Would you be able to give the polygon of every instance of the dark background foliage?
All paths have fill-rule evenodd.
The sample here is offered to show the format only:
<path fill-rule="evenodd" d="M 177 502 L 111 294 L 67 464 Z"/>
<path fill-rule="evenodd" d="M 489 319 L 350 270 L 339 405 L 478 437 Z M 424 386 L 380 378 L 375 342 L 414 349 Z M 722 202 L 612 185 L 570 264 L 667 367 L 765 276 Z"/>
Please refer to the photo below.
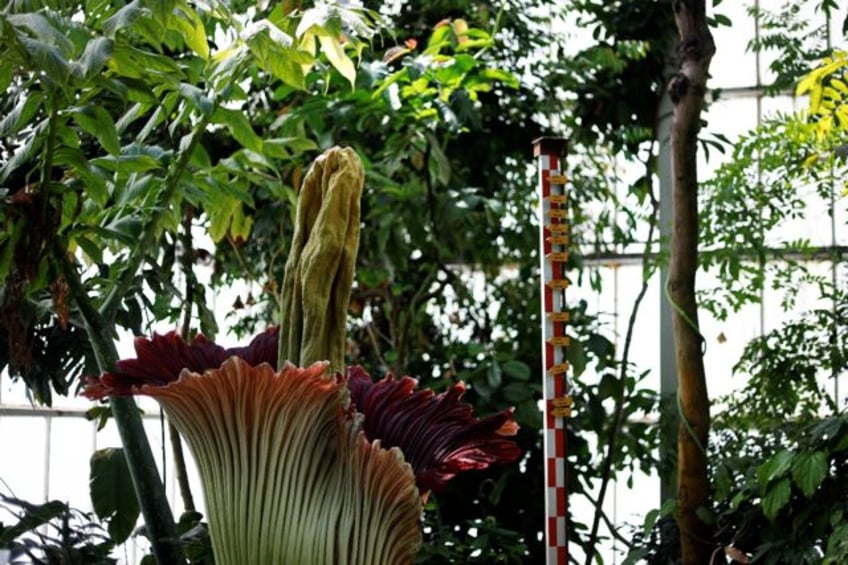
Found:
<path fill-rule="evenodd" d="M 20 0 L 0 15 L 0 85 L 3 232 L 0 236 L 0 363 L 27 387 L 35 401 L 50 405 L 54 394 L 72 394 L 96 365 L 80 313 L 62 280 L 51 245 L 86 254 L 83 287 L 110 322 L 139 335 L 164 322 L 214 337 L 218 330 L 208 304 L 212 291 L 243 280 L 251 287 L 231 307 L 232 342 L 278 322 L 278 295 L 299 185 L 313 157 L 335 144 L 354 146 L 366 163 L 362 238 L 349 322 L 349 362 L 362 364 L 373 374 L 410 374 L 437 391 L 461 379 L 469 385 L 466 398 L 480 415 L 515 406 L 524 458 L 518 464 L 460 476 L 428 504 L 422 562 L 530 563 L 543 561 L 543 496 L 537 197 L 530 142 L 542 134 L 568 137 L 573 239 L 572 277 L 600 290 L 601 276 L 583 262 L 625 250 L 652 253 L 643 265 L 646 281 L 664 259 L 656 232 L 658 120 L 677 35 L 668 1 L 546 3 L 540 0 L 403 2 L 378 33 L 362 43 L 354 88 L 321 53 L 307 74 L 268 62 L 305 55 L 263 44 L 217 68 L 198 54 L 197 21 L 177 22 L 163 10 L 109 20 L 126 4 Z M 824 309 L 750 345 L 737 370 L 754 378 L 729 410 L 721 407 L 710 452 L 716 505 L 706 511 L 716 523 L 716 547 L 730 544 L 774 562 L 824 554 L 838 558 L 848 535 L 837 493 L 844 492 L 845 426 L 841 409 L 810 380 L 823 368 L 838 376 L 845 368 L 844 327 Z M 581 406 L 569 423 L 569 494 L 598 508 L 598 486 L 674 459 L 659 451 L 659 428 L 644 417 L 658 414 L 657 394 L 643 385 L 646 373 L 615 348 L 607 317 L 579 301 L 571 305 L 572 393 Z M 704 189 L 704 265 L 718 270 L 722 286 L 703 296 L 703 304 L 718 317 L 758 298 L 764 263 L 740 261 L 733 242 L 763 249 L 764 235 L 804 205 L 792 192 L 810 174 L 830 190 L 842 164 L 827 173 L 802 168 L 800 161 L 814 144 L 809 138 L 786 144 L 786 121 L 777 121 L 733 147 L 728 165 Z M 751 48 L 777 50 L 775 92 L 792 85 L 822 51 L 822 34 L 790 8 L 762 14 L 763 33 Z M 675 553 L 671 504 L 650 514 L 630 554 L 660 562 Z M 571 515 L 570 544 L 591 556 L 599 542 L 590 535 L 595 516 Z M 308 3 L 230 3 L 234 15 L 255 6 L 257 17 L 282 23 L 284 14 Z M 593 43 L 579 51 L 570 48 L 568 33 L 553 34 L 550 18 L 565 18 L 591 33 Z M 207 38 L 234 22 L 197 10 Z M 832 304 L 844 305 L 844 279 L 821 291 Z M 43 14 L 50 25 L 29 27 L 12 16 L 32 11 Z M 771 205 L 767 224 L 751 224 L 749 209 Z M 641 173 L 625 178 L 607 164 L 615 157 Z M 350 31 L 351 19 L 323 22 L 333 32 Z M 793 420 L 762 408 L 798 406 Z M 203 285 L 195 272 L 212 265 L 212 281 Z M 214 243 L 193 240 L 198 229 L 213 235 Z M 464 38 L 458 18 L 480 33 Z M 714 25 L 730 25 L 717 6 Z M 787 272 L 803 273 L 804 261 L 794 261 Z M 110 68 L 105 62 L 117 52 L 124 58 Z M 72 19 L 77 8 L 87 17 L 84 25 Z M 383 57 L 391 49 L 409 49 L 396 57 Z M 755 168 L 763 183 L 750 183 Z"/>

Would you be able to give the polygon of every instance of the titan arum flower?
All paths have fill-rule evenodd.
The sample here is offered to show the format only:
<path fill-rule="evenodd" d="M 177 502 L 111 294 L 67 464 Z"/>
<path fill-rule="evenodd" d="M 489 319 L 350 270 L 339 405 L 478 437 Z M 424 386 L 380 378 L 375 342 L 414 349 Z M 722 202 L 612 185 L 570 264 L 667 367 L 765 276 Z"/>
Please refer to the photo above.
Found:
<path fill-rule="evenodd" d="M 439 490 L 458 472 L 516 460 L 521 451 L 508 437 L 518 430 L 510 409 L 481 420 L 474 417 L 470 406 L 460 401 L 464 388 L 461 383 L 438 395 L 428 390 L 416 390 L 415 379 L 387 377 L 375 383 L 361 367 L 349 367 L 344 375 L 330 374 L 322 361 L 301 369 L 288 364 L 275 371 L 277 327 L 257 336 L 246 348 L 225 349 L 199 336 L 187 344 L 174 332 L 134 340 L 137 358 L 119 361 L 115 371 L 89 380 L 83 394 L 95 400 L 113 395 L 139 394 L 154 397 L 186 439 L 196 459 L 203 484 L 212 540 L 217 562 L 224 564 L 346 563 L 367 565 L 411 563 L 421 541 L 419 520 L 422 496 L 430 490 Z"/>
<path fill-rule="evenodd" d="M 517 431 L 511 409 L 482 420 L 473 417 L 471 407 L 459 401 L 465 388 L 460 384 L 441 394 L 416 390 L 416 380 L 406 377 L 373 382 L 360 367 L 344 369 L 345 324 L 360 230 L 360 198 L 364 175 L 359 157 L 350 149 L 332 148 L 318 158 L 305 178 L 299 199 L 291 251 L 285 267 L 282 316 L 287 325 L 261 333 L 245 348 L 225 349 L 199 336 L 188 344 L 175 333 L 135 339 L 136 359 L 118 361 L 115 371 L 90 380 L 83 394 L 95 399 L 116 395 L 142 394 L 154 397 L 189 444 L 201 475 L 215 559 L 222 565 L 334 564 L 393 565 L 411 563 L 421 542 L 419 521 L 424 495 L 440 488 L 458 472 L 516 460 L 521 452 L 507 437 Z"/>

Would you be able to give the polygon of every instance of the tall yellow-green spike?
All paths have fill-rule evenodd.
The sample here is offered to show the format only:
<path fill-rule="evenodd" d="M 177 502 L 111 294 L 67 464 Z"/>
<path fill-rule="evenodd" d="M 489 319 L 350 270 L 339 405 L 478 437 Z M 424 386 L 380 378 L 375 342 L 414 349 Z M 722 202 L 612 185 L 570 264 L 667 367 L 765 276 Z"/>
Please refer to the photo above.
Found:
<path fill-rule="evenodd" d="M 364 170 L 358 155 L 350 148 L 333 147 L 318 157 L 306 175 L 299 197 L 293 238 L 286 266 L 283 285 L 280 340 L 280 367 L 286 361 L 303 367 L 318 361 L 329 361 L 330 372 L 343 372 L 346 347 L 346 318 L 359 242 L 360 222 L 360 202 L 364 180 Z"/>

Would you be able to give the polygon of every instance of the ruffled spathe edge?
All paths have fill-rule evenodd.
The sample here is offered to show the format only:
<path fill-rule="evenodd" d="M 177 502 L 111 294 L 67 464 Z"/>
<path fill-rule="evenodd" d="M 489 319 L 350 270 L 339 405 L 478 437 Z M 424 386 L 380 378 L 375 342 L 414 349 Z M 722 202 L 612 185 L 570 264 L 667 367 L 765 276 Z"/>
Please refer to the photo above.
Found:
<path fill-rule="evenodd" d="M 510 437 L 519 431 L 512 408 L 482 419 L 475 418 L 471 405 L 460 401 L 466 387 L 460 382 L 439 395 L 427 389 L 416 390 L 417 380 L 407 376 L 397 379 L 390 375 L 375 383 L 360 366 L 349 367 L 346 375 L 352 403 L 357 411 L 364 414 L 364 432 L 369 439 L 379 439 L 384 446 L 399 447 L 415 472 L 417 483 L 421 492 L 442 490 L 450 479 L 462 471 L 484 469 L 494 464 L 507 464 L 521 457 L 521 450 Z"/>
<path fill-rule="evenodd" d="M 348 367 L 345 377 L 353 408 L 364 416 L 364 433 L 370 441 L 379 440 L 385 447 L 398 447 L 414 470 L 418 487 L 422 494 L 443 489 L 448 481 L 462 471 L 484 469 L 492 465 L 511 463 L 521 457 L 521 449 L 508 437 L 516 434 L 518 427 L 511 407 L 481 420 L 476 418 L 470 405 L 461 401 L 465 388 L 461 382 L 438 395 L 429 390 L 417 390 L 417 381 L 409 377 L 395 378 L 390 375 L 375 383 L 360 366 Z M 254 367 L 266 362 L 272 366 L 277 362 L 278 328 L 274 327 L 258 335 L 247 346 L 226 349 L 213 343 L 201 335 L 187 344 L 175 331 L 149 338 L 138 337 L 135 342 L 137 358 L 119 361 L 114 372 L 106 373 L 98 379 L 89 379 L 83 394 L 97 400 L 107 396 L 136 394 L 138 390 L 165 386 L 175 381 L 184 369 L 197 372 L 218 368 L 229 356 L 238 356 Z"/>
<path fill-rule="evenodd" d="M 126 396 L 134 394 L 134 389 L 145 385 L 162 386 L 176 380 L 184 369 L 197 372 L 218 368 L 228 357 L 237 356 L 254 366 L 266 363 L 276 367 L 279 327 L 272 327 L 257 335 L 247 346 L 227 348 L 217 345 L 199 333 L 189 344 L 175 331 L 170 331 L 163 335 L 154 333 L 151 338 L 140 336 L 135 338 L 134 343 L 137 358 L 118 361 L 114 371 L 104 373 L 99 377 L 87 377 L 82 395 L 95 400 L 111 396 Z"/>

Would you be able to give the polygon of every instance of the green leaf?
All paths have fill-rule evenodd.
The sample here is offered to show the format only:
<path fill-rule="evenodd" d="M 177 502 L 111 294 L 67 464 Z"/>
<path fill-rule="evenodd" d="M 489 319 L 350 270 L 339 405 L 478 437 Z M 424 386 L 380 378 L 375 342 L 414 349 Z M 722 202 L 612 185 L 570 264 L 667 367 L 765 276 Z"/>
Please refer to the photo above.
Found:
<path fill-rule="evenodd" d="M 608 372 L 602 376 L 598 389 L 598 394 L 601 399 L 610 398 L 617 398 L 621 392 L 622 388 L 622 384 L 616 375 Z"/>
<path fill-rule="evenodd" d="M 499 387 L 502 381 L 502 373 L 500 365 L 496 360 L 492 360 L 491 364 L 489 365 L 487 370 L 486 381 L 489 386 L 493 389 Z"/>
<path fill-rule="evenodd" d="M 253 23 L 244 30 L 243 37 L 250 47 L 252 42 L 266 51 L 263 55 L 269 54 L 267 50 L 275 48 L 279 49 L 288 48 L 293 45 L 293 39 L 286 33 L 268 20 L 264 19 Z"/>
<path fill-rule="evenodd" d="M 0 500 L 6 505 L 13 505 L 21 509 L 15 513 L 21 516 L 20 521 L 6 528 L 0 522 L 0 547 L 8 547 L 17 538 L 23 534 L 31 532 L 68 512 L 68 506 L 60 501 L 55 500 L 39 505 L 35 505 L 25 501 L 0 495 Z"/>
<path fill-rule="evenodd" d="M 227 235 L 233 215 L 233 209 L 241 207 L 239 202 L 236 200 L 218 198 L 213 205 L 207 206 L 206 211 L 209 218 L 209 235 L 215 243 L 220 241 Z"/>
<path fill-rule="evenodd" d="M 124 6 L 104 22 L 103 27 L 104 32 L 110 36 L 114 36 L 117 31 L 133 24 L 141 15 L 143 11 L 139 0 L 134 0 Z"/>
<path fill-rule="evenodd" d="M 518 382 L 511 382 L 502 388 L 502 393 L 504 397 L 508 402 L 516 404 L 520 403 L 530 398 L 534 395 L 535 391 L 528 383 Z"/>
<path fill-rule="evenodd" d="M 515 359 L 510 359 L 501 364 L 503 372 L 508 376 L 513 379 L 521 381 L 528 381 L 531 376 L 531 370 L 530 366 L 523 362 Z"/>
<path fill-rule="evenodd" d="M 108 63 L 109 68 L 119 76 L 135 79 L 142 79 L 145 75 L 143 65 L 139 64 L 134 56 L 134 49 L 127 46 L 116 45 L 113 51 L 112 57 Z M 139 87 L 137 90 L 142 91 Z"/>
<path fill-rule="evenodd" d="M 84 51 L 79 60 L 71 64 L 71 71 L 76 78 L 83 79 L 88 79 L 101 71 L 113 54 L 114 43 L 112 39 L 103 37 L 98 37 L 91 40 L 87 43 Z"/>
<path fill-rule="evenodd" d="M 490 47 L 494 45 L 494 41 L 489 38 L 487 39 L 479 39 L 467 40 L 462 42 L 458 44 L 456 48 L 457 52 L 462 52 L 467 51 L 478 50 L 482 48 L 486 48 Z"/>
<path fill-rule="evenodd" d="M 295 155 L 308 151 L 317 150 L 318 146 L 313 140 L 303 137 L 288 137 L 284 138 L 280 138 L 264 139 L 262 144 L 263 150 L 269 157 L 284 159 L 288 159 Z"/>
<path fill-rule="evenodd" d="M 842 414 L 834 416 L 826 417 L 813 426 L 810 432 L 811 438 L 817 442 L 820 442 L 840 435 L 844 422 Z"/>
<path fill-rule="evenodd" d="M 656 508 L 649 511 L 645 516 L 642 532 L 644 537 L 648 538 L 656 523 L 661 514 L 661 510 Z"/>
<path fill-rule="evenodd" d="M 17 69 L 17 67 L 11 60 L 0 58 L 0 92 L 5 92 L 12 80 Z"/>
<path fill-rule="evenodd" d="M 156 127 L 160 125 L 173 110 L 178 101 L 178 95 L 174 91 L 165 96 L 161 104 L 157 106 L 150 116 L 145 124 L 138 133 L 136 137 L 136 142 L 143 142 L 151 133 Z"/>
<path fill-rule="evenodd" d="M 792 478 L 807 498 L 811 498 L 828 474 L 828 462 L 826 454 L 820 451 L 809 453 L 802 453 L 796 456 L 792 463 L 791 470 Z"/>
<path fill-rule="evenodd" d="M 29 135 L 23 145 L 19 147 L 12 156 L 0 169 L 0 184 L 4 183 L 11 173 L 34 158 L 37 152 L 40 148 L 44 140 L 42 135 L 43 129 L 40 124 L 33 133 Z"/>
<path fill-rule="evenodd" d="M 428 146 L 430 150 L 430 154 L 435 164 L 436 177 L 439 182 L 446 185 L 450 179 L 451 171 L 451 166 L 449 161 L 442 149 L 439 140 L 431 133 L 427 131 Z"/>
<path fill-rule="evenodd" d="M 635 565 L 641 563 L 643 563 L 645 558 L 649 556 L 649 549 L 644 547 L 638 547 L 640 548 L 635 548 L 630 551 L 622 562 L 622 565 Z"/>
<path fill-rule="evenodd" d="M 134 215 L 123 215 L 117 217 L 107 225 L 97 229 L 98 232 L 103 233 L 120 241 L 126 245 L 131 246 L 140 239 L 143 226 L 141 219 Z"/>
<path fill-rule="evenodd" d="M 203 188 L 203 199 L 210 207 L 226 209 L 231 213 L 234 206 L 240 202 L 252 207 L 254 206 L 254 201 L 249 191 L 240 183 L 219 180 L 211 176 L 196 179 L 195 183 Z"/>
<path fill-rule="evenodd" d="M 772 522 L 778 513 L 789 501 L 791 494 L 791 486 L 789 477 L 785 477 L 771 486 L 762 500 L 762 506 L 764 515 Z"/>
<path fill-rule="evenodd" d="M 715 27 L 724 26 L 732 26 L 732 22 L 728 16 L 721 14 L 714 14 L 713 19 L 715 23 Z"/>
<path fill-rule="evenodd" d="M 327 27 L 330 22 L 333 13 L 326 4 L 319 4 L 318 6 L 305 10 L 297 27 L 295 33 L 297 37 L 301 37 L 314 28 L 322 29 Z"/>
<path fill-rule="evenodd" d="M 492 81 L 499 81 L 511 88 L 519 88 L 520 83 L 517 77 L 513 74 L 504 70 L 492 68 L 486 68 L 479 72 L 480 76 Z"/>
<path fill-rule="evenodd" d="M 696 515 L 704 524 L 714 525 L 716 520 L 715 514 L 708 508 L 703 506 L 699 506 L 696 510 Z"/>
<path fill-rule="evenodd" d="M 43 94 L 38 91 L 30 91 L 29 95 L 19 100 L 17 105 L 5 116 L 0 121 L 0 137 L 7 137 L 15 134 L 25 126 L 29 124 L 41 106 L 43 99 Z"/>
<path fill-rule="evenodd" d="M 38 68 L 57 85 L 61 87 L 67 84 L 70 73 L 70 64 L 68 60 L 59 48 L 53 45 L 35 39 L 24 37 L 20 37 L 19 41 L 26 51 L 34 60 Z"/>
<path fill-rule="evenodd" d="M 531 398 L 517 404 L 515 412 L 516 420 L 520 422 L 522 426 L 526 426 L 532 429 L 538 429 L 542 427 L 542 413 L 535 398 Z"/>
<path fill-rule="evenodd" d="M 151 107 L 149 104 L 145 104 L 140 102 L 136 102 L 120 117 L 116 123 L 116 128 L 120 134 L 125 131 L 128 126 L 145 115 L 150 111 Z"/>
<path fill-rule="evenodd" d="M 583 374 L 587 366 L 587 360 L 585 350 L 583 343 L 577 340 L 572 340 L 569 345 L 566 351 L 566 357 L 573 370 L 574 377 L 578 377 Z"/>
<path fill-rule="evenodd" d="M 93 509 L 99 518 L 108 522 L 108 529 L 110 536 L 115 543 L 120 544 L 127 540 L 134 528 L 139 516 L 139 507 L 123 450 L 118 448 L 108 448 L 95 451 L 90 460 L 90 492 Z"/>
<path fill-rule="evenodd" d="M 405 67 L 400 70 L 390 75 L 381 81 L 380 85 L 371 95 L 372 99 L 376 99 L 382 95 L 390 86 L 398 82 L 406 82 L 409 78 L 409 71 L 407 67 Z"/>
<path fill-rule="evenodd" d="M 218 331 L 218 327 L 214 313 L 207 302 L 201 299 L 201 297 L 205 296 L 205 287 L 199 284 L 197 290 L 198 291 L 196 295 L 200 299 L 196 301 L 197 313 L 200 323 L 200 331 L 205 335 L 215 336 Z"/>
<path fill-rule="evenodd" d="M 132 155 L 109 156 L 93 159 L 91 163 L 108 170 L 127 174 L 132 173 L 140 173 L 161 168 L 160 163 L 151 156 L 142 154 L 130 154 Z"/>
<path fill-rule="evenodd" d="M 246 116 L 243 111 L 218 107 L 216 110 L 212 120 L 215 123 L 227 125 L 229 130 L 235 139 L 244 147 L 258 153 L 262 152 L 262 139 L 254 131 L 252 125 Z"/>
<path fill-rule="evenodd" d="M 229 231 L 232 238 L 238 244 L 247 240 L 250 234 L 253 224 L 253 217 L 245 214 L 243 205 L 238 205 L 233 210 Z"/>
<path fill-rule="evenodd" d="M 242 35 L 251 52 L 255 56 L 260 67 L 269 72 L 284 82 L 296 88 L 301 89 L 305 88 L 305 81 L 303 68 L 297 58 L 302 55 L 309 56 L 292 45 L 293 41 L 291 37 L 267 20 L 261 20 L 248 27 Z"/>
<path fill-rule="evenodd" d="M 178 85 L 183 75 L 180 68 L 171 58 L 127 45 L 116 44 L 112 56 L 109 61 L 109 67 L 119 75 L 137 79 L 149 79 L 151 73 L 156 74 L 156 78 L 169 84 Z"/>
<path fill-rule="evenodd" d="M 356 70 L 353 61 L 346 54 L 339 40 L 335 36 L 331 36 L 320 34 L 319 39 L 322 51 L 327 57 L 329 61 L 350 83 L 352 89 L 355 88 Z"/>
<path fill-rule="evenodd" d="M 97 431 L 104 429 L 112 415 L 111 407 L 108 405 L 96 405 L 86 411 L 85 418 L 89 421 L 97 421 Z"/>
<path fill-rule="evenodd" d="M 105 205 L 108 200 L 109 195 L 105 179 L 96 171 L 92 169 L 83 151 L 77 148 L 66 146 L 61 146 L 56 148 L 54 155 L 54 165 L 65 167 L 70 176 L 76 176 L 83 181 L 83 188 L 87 196 L 101 206 Z"/>
<path fill-rule="evenodd" d="M 770 459 L 759 467 L 758 472 L 758 481 L 761 494 L 766 492 L 766 488 L 771 481 L 784 475 L 789 468 L 792 462 L 793 454 L 787 450 L 782 450 L 776 454 Z"/>
<path fill-rule="evenodd" d="M 585 345 L 586 349 L 592 353 L 597 357 L 599 368 L 608 366 L 615 353 L 615 346 L 611 340 L 597 333 L 592 333 L 587 339 Z"/>
<path fill-rule="evenodd" d="M 213 103 L 211 99 L 205 95 L 204 91 L 194 85 L 186 83 L 181 83 L 179 86 L 179 92 L 197 108 L 203 116 L 209 116 L 213 109 Z"/>
<path fill-rule="evenodd" d="M 67 38 L 63 32 L 55 28 L 50 20 L 41 13 L 31 12 L 26 13 L 9 15 L 7 19 L 19 32 L 19 39 L 32 36 L 40 42 L 52 46 L 56 47 L 61 54 L 70 54 L 73 50 L 73 43 Z M 30 30 L 28 35 L 23 29 Z"/>
<path fill-rule="evenodd" d="M 189 165 L 192 167 L 205 170 L 212 167 L 211 159 L 209 153 L 201 142 L 196 145 L 190 157 Z"/>
<path fill-rule="evenodd" d="M 104 149 L 110 154 L 114 156 L 119 155 L 121 151 L 120 144 L 117 134 L 117 129 L 114 121 L 112 117 L 102 106 L 96 105 L 89 105 L 84 107 L 73 109 L 71 114 L 75 122 L 85 131 L 96 138 Z"/>
<path fill-rule="evenodd" d="M 449 38 L 452 33 L 452 29 L 450 23 L 443 23 L 436 27 L 431 35 L 424 53 L 426 55 L 431 55 L 438 54 L 441 48 L 449 44 Z"/>
<path fill-rule="evenodd" d="M 86 237 L 77 234 L 73 239 L 92 263 L 99 264 L 103 263 L 103 246 L 92 241 Z"/>
<path fill-rule="evenodd" d="M 179 29 L 187 46 L 198 55 L 205 60 L 209 58 L 209 48 L 206 30 L 198 13 L 186 4 L 181 2 L 176 11 L 176 17 L 174 22 Z"/>

